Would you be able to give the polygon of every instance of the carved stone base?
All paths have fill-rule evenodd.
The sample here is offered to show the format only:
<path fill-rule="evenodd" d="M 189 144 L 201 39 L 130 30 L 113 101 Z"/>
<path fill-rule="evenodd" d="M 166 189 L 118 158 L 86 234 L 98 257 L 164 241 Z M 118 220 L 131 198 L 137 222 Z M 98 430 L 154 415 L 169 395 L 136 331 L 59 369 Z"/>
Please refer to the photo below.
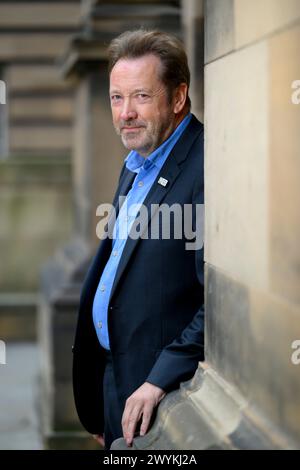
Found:
<path fill-rule="evenodd" d="M 169 393 L 162 401 L 158 409 L 156 421 L 149 432 L 143 437 L 135 437 L 132 448 L 128 448 L 124 439 L 120 438 L 113 442 L 110 450 L 171 450 L 175 449 L 186 450 L 216 450 L 225 449 L 229 450 L 242 449 L 269 449 L 292 448 L 296 446 L 291 442 L 287 442 L 265 421 L 252 410 L 249 403 L 231 386 L 227 383 L 211 368 L 205 363 L 200 363 L 195 376 L 189 381 L 182 383 L 180 389 Z"/>
<path fill-rule="evenodd" d="M 85 449 L 93 448 L 94 444 L 92 437 L 83 432 L 75 408 L 72 387 L 72 346 L 74 338 L 76 318 L 76 313 L 78 308 L 81 285 L 90 256 L 84 245 L 79 242 L 75 241 L 64 248 L 54 260 L 48 262 L 42 274 L 42 289 L 39 312 L 39 340 L 41 347 L 41 355 L 42 359 L 40 397 L 43 435 L 46 448 L 71 449 Z"/>

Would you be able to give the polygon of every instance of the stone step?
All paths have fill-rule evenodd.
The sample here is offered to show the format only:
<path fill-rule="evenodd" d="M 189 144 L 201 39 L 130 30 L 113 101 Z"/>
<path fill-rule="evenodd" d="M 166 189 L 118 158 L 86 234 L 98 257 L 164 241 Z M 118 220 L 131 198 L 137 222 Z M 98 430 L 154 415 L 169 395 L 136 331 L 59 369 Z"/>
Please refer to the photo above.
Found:
<path fill-rule="evenodd" d="M 33 126 L 13 126 L 10 130 L 10 149 L 12 154 L 17 153 L 27 152 L 29 153 L 58 151 L 62 153 L 66 153 L 70 151 L 72 143 L 72 128 L 68 125 L 62 126 L 61 124 L 55 125 L 48 125 L 40 126 L 35 123 Z"/>
<path fill-rule="evenodd" d="M 54 96 L 19 96 L 21 97 L 16 96 L 10 100 L 10 118 L 13 122 L 16 119 L 27 119 L 48 118 L 54 120 L 71 120 L 73 116 L 73 101 L 70 97 Z"/>
<path fill-rule="evenodd" d="M 55 29 L 65 27 L 75 26 L 78 24 L 80 13 L 80 1 L 75 1 L 71 3 L 62 1 L 60 2 L 31 2 L 17 3 L 9 1 L 3 1 L 0 6 L 0 29 L 7 28 L 26 28 L 31 29 L 35 27 L 50 27 Z"/>
<path fill-rule="evenodd" d="M 14 92 L 20 90 L 25 91 L 34 91 L 46 89 L 59 90 L 64 90 L 69 88 L 69 86 L 60 76 L 58 67 L 56 65 L 36 64 L 12 64 L 7 69 L 5 73 L 5 82 L 6 82 L 10 92 Z"/>
<path fill-rule="evenodd" d="M 2 32 L 0 36 L 0 61 L 23 61 L 33 59 L 56 59 L 64 48 L 74 33 L 65 33 L 61 32 L 49 33 L 15 33 Z"/>

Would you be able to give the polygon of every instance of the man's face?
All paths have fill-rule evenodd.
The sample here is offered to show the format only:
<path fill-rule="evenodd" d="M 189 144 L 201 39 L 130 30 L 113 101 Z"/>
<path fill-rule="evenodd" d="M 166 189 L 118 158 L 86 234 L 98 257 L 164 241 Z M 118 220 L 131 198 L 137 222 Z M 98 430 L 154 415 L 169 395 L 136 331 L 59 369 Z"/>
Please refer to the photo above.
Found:
<path fill-rule="evenodd" d="M 159 58 L 153 55 L 147 55 L 137 59 L 122 59 L 117 62 L 111 71 L 110 80 L 110 97 L 114 127 L 120 136 L 125 147 L 130 150 L 135 150 L 145 157 L 158 147 L 171 133 L 175 127 L 175 115 L 173 109 L 173 104 L 169 103 L 167 91 L 160 78 L 161 63 Z"/>

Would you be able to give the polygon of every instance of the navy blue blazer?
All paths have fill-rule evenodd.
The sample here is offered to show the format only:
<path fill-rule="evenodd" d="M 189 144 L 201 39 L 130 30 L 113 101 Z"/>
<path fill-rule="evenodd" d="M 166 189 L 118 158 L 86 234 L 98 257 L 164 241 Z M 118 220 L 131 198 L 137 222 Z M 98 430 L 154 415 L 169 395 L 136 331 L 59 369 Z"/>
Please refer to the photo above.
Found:
<path fill-rule="evenodd" d="M 126 399 L 146 381 L 158 386 L 167 392 L 178 388 L 181 382 L 192 378 L 200 361 L 204 359 L 204 249 L 186 250 L 187 238 L 171 239 L 134 239 L 128 238 L 120 261 L 111 294 L 108 313 L 108 327 L 116 384 L 121 405 L 124 409 Z M 93 299 L 102 273 L 111 251 L 111 239 L 105 238 L 101 243 L 89 269 L 82 289 L 73 352 L 73 389 L 76 408 L 81 422 L 88 432 L 94 434 L 103 433 L 103 390 L 102 383 L 104 363 L 103 349 L 98 341 L 93 323 L 92 314 Z M 204 169 L 203 126 L 193 115 L 191 121 L 171 152 L 144 202 L 149 209 L 152 204 L 204 204 Z M 127 195 L 135 176 L 124 164 L 114 200 L 116 209 L 119 195 Z M 157 183 L 160 176 L 169 181 L 165 187 Z M 154 222 L 151 218 L 149 226 Z"/>

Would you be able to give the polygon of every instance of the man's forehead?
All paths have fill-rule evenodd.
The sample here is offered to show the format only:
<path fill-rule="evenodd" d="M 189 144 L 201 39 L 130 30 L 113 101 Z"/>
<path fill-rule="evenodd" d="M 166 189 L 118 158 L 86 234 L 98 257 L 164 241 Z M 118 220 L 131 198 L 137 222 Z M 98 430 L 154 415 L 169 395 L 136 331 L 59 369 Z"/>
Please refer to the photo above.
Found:
<path fill-rule="evenodd" d="M 120 59 L 113 68 L 110 75 L 110 87 L 115 87 L 126 86 L 130 88 L 134 87 L 141 88 L 151 88 L 159 82 L 160 82 L 160 59 L 152 55 L 148 55 L 135 59 Z"/>

